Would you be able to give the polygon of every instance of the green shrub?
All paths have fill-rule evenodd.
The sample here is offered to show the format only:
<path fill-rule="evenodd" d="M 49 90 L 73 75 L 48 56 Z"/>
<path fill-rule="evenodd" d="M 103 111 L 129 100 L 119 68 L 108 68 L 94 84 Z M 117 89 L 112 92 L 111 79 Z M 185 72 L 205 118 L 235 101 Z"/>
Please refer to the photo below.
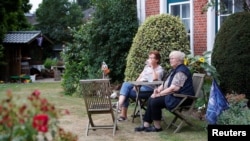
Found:
<path fill-rule="evenodd" d="M 56 58 L 52 59 L 50 58 L 46 58 L 45 62 L 44 63 L 44 67 L 48 69 L 51 69 L 51 66 L 56 66 L 57 64 L 57 59 Z"/>
<path fill-rule="evenodd" d="M 184 52 L 188 55 L 190 53 L 189 42 L 188 43 L 187 33 L 183 24 L 179 18 L 172 15 L 166 14 L 159 14 L 161 15 L 156 15 L 148 17 L 144 23 L 140 26 L 134 38 L 133 43 L 129 51 L 127 58 L 127 62 L 125 72 L 125 81 L 130 80 L 136 80 L 136 79 L 143 68 L 145 64 L 144 63 L 148 56 L 148 53 L 152 50 L 156 50 L 160 51 L 161 57 L 161 64 L 167 71 L 169 68 L 169 53 L 174 50 L 179 50 Z"/>
<path fill-rule="evenodd" d="M 245 99 L 243 99 L 239 101 L 232 100 L 234 101 L 229 101 L 230 108 L 222 112 L 222 113 L 218 118 L 217 124 L 226 125 L 249 125 L 250 123 L 250 110 L 247 106 L 247 100 Z"/>
<path fill-rule="evenodd" d="M 221 83 L 220 84 L 221 88 L 224 93 L 229 93 L 233 92 L 246 94 L 249 99 L 250 89 L 250 60 L 250 54 L 249 56 L 250 48 L 250 30 L 249 26 L 250 20 L 250 12 L 239 12 L 241 13 L 236 13 L 229 16 L 224 22 L 216 36 L 214 47 L 212 55 L 212 63 L 216 68 L 220 76 L 219 79 Z"/>

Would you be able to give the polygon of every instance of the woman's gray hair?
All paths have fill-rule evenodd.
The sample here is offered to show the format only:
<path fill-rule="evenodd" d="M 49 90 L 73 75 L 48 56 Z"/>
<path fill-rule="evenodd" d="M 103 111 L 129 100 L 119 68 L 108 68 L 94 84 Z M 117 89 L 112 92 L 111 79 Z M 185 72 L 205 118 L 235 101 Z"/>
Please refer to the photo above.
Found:
<path fill-rule="evenodd" d="M 179 59 L 182 63 L 184 61 L 185 57 L 185 53 L 182 53 L 184 52 L 173 50 L 175 51 L 171 51 L 170 55 L 169 53 L 169 58 L 173 57 Z"/>

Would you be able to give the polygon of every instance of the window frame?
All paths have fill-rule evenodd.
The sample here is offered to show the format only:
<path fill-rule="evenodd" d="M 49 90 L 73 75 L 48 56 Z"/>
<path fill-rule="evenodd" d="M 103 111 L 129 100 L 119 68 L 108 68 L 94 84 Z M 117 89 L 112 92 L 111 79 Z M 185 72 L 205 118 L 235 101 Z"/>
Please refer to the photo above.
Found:
<path fill-rule="evenodd" d="M 191 0 L 167 0 L 167 13 L 172 14 L 170 15 L 174 15 L 171 13 L 171 6 L 175 6 L 178 5 L 182 7 L 183 5 L 188 4 L 189 6 L 189 18 L 184 18 L 184 21 L 185 20 L 189 20 L 189 29 L 186 29 L 186 24 L 183 22 L 183 18 L 181 17 L 180 17 L 182 22 L 184 23 L 186 31 L 187 31 L 187 34 L 189 42 L 190 49 L 192 54 L 193 54 L 193 47 L 194 49 L 193 40 L 193 15 L 192 8 L 193 8 L 191 4 Z M 181 11 L 180 9 L 180 14 L 182 14 Z"/>
<path fill-rule="evenodd" d="M 217 29 L 216 33 L 217 31 L 218 33 L 219 29 L 223 23 L 223 22 L 226 18 L 232 14 L 235 14 L 233 13 L 244 11 L 244 10 L 242 7 L 241 9 L 239 8 L 237 9 L 238 6 L 241 5 L 243 6 L 243 3 L 236 3 L 240 1 L 236 0 L 217 0 L 217 11 L 218 11 L 216 16 L 217 22 Z M 222 4 L 221 1 L 227 1 L 227 3 L 231 2 L 231 4 L 227 4 L 227 5 Z M 225 12 L 227 11 L 223 9 L 225 9 L 229 9 L 232 11 Z M 229 8 L 227 7 L 226 6 L 228 6 L 228 5 L 232 7 Z M 224 5 L 225 7 L 227 8 L 224 8 Z M 223 19 L 223 20 L 220 19 L 224 18 Z"/>

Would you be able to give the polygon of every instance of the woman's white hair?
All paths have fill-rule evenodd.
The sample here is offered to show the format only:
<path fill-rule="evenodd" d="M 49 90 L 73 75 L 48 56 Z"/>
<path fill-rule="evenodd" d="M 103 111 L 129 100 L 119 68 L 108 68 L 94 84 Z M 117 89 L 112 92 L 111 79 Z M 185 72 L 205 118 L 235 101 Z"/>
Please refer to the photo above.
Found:
<path fill-rule="evenodd" d="M 179 59 L 182 63 L 184 61 L 185 57 L 185 53 L 182 53 L 184 52 L 173 50 L 175 51 L 171 51 L 170 55 L 169 53 L 169 58 L 173 57 Z"/>

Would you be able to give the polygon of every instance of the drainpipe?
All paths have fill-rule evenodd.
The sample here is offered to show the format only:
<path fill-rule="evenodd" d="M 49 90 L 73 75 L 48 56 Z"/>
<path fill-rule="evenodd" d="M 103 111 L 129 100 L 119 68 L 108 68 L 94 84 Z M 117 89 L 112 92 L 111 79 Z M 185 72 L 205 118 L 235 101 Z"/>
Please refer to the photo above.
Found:
<path fill-rule="evenodd" d="M 207 11 L 207 51 L 209 51 L 213 50 L 213 46 L 215 38 L 215 24 L 216 26 L 215 17 L 215 8 L 209 7 Z M 211 0 L 208 1 L 211 2 Z"/>
<path fill-rule="evenodd" d="M 215 15 L 215 8 L 209 7 L 207 11 L 207 51 L 211 51 L 213 50 L 213 46 L 215 38 L 215 33 L 216 35 L 215 30 L 216 25 L 215 18 L 216 18 Z M 209 64 L 211 64 L 211 57 L 209 60 Z M 211 0 L 208 1 L 211 2 Z"/>

